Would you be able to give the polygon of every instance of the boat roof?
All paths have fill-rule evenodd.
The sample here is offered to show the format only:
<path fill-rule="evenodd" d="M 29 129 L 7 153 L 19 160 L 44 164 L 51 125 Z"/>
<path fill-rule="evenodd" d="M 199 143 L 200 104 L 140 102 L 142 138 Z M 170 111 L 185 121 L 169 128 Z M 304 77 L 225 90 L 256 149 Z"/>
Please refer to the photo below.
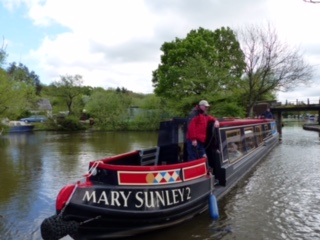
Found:
<path fill-rule="evenodd" d="M 220 125 L 220 127 L 234 126 L 247 125 L 257 124 L 262 123 L 267 123 L 275 121 L 272 119 L 253 119 L 249 118 L 247 119 L 229 118 L 222 118 L 224 119 L 219 119 Z"/>

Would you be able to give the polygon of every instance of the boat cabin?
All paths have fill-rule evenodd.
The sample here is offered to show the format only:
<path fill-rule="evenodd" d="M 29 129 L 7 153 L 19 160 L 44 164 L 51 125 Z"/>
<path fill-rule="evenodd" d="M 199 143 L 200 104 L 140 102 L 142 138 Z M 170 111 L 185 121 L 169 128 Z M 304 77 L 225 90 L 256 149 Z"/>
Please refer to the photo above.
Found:
<path fill-rule="evenodd" d="M 96 161 L 89 164 L 91 168 L 98 164 L 97 173 L 91 175 L 90 180 L 95 182 L 119 184 L 117 171 L 121 170 L 140 171 L 144 171 L 168 169 L 168 165 L 178 168 L 174 165 L 187 162 L 186 140 L 187 122 L 187 118 L 173 118 L 172 120 L 161 122 L 158 139 L 158 145 L 149 149 L 136 150 L 131 152 L 102 159 L 97 163 Z M 208 126 L 208 130 L 206 144 L 206 150 L 208 158 L 208 168 L 213 169 L 213 173 L 219 181 L 221 185 L 225 185 L 227 180 L 227 168 L 230 173 L 230 166 L 236 164 L 262 146 L 266 144 L 266 140 L 276 134 L 276 125 L 274 121 L 263 119 L 228 119 L 226 120 L 220 120 L 220 126 L 218 129 L 214 128 L 213 123 Z"/>

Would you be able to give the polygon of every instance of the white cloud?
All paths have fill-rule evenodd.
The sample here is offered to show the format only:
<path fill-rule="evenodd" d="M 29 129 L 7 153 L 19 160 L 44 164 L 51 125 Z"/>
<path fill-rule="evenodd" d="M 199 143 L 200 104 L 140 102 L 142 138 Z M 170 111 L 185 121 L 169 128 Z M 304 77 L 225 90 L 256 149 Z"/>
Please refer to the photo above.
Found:
<path fill-rule="evenodd" d="M 226 0 L 101 0 L 28 0 L 18 0 L 14 1 L 1 0 L 12 8 L 26 2 L 29 12 L 29 16 L 37 27 L 47 29 L 56 25 L 63 26 L 65 30 L 57 35 L 44 37 L 40 46 L 30 51 L 30 55 L 27 59 L 31 58 L 37 63 L 38 69 L 34 69 L 37 74 L 41 74 L 41 82 L 48 83 L 62 75 L 82 74 L 86 85 L 109 87 L 125 87 L 131 91 L 149 93 L 153 91 L 151 81 L 152 73 L 160 62 L 161 53 L 160 48 L 163 43 L 173 41 L 176 37 L 183 38 L 192 30 L 201 27 L 213 30 L 224 26 L 228 26 L 235 29 L 250 24 L 261 24 L 267 21 L 271 22 L 277 29 L 281 37 L 292 46 L 298 45 L 312 64 L 320 64 L 320 49 L 316 21 L 320 9 L 320 5 L 308 4 L 300 0 L 246 0 L 242 1 Z M 287 97 L 289 93 L 279 93 L 279 96 Z M 305 88 L 305 92 L 312 88 Z"/>
<path fill-rule="evenodd" d="M 48 0 L 44 5 L 35 5 L 30 10 L 30 16 L 36 24 L 40 25 L 59 24 L 70 29 L 69 33 L 63 33 L 57 36 L 53 39 L 45 38 L 41 46 L 36 50 L 31 52 L 34 59 L 40 59 L 41 68 L 46 72 L 46 70 L 51 70 L 46 77 L 53 78 L 58 75 L 71 74 L 79 74 L 83 76 L 86 85 L 109 87 L 113 87 L 122 86 L 134 91 L 141 92 L 152 92 L 151 79 L 151 70 L 154 70 L 157 66 L 156 62 L 159 55 L 158 47 L 153 44 L 154 31 L 153 26 L 156 20 L 150 12 L 148 12 L 142 1 L 55 1 Z M 137 84 L 137 82 L 143 81 L 143 84 Z M 53 65 L 56 73 L 52 72 Z"/>

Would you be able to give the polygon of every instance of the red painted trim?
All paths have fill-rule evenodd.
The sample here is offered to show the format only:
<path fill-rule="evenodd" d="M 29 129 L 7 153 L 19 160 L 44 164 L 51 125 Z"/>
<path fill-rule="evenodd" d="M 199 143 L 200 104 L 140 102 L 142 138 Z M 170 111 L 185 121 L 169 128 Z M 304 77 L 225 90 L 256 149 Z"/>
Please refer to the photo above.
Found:
<path fill-rule="evenodd" d="M 182 169 L 183 173 L 183 179 L 186 181 L 192 180 L 203 176 L 207 174 L 207 169 L 205 164 L 203 163 L 201 164 L 189 167 L 184 168 Z"/>
<path fill-rule="evenodd" d="M 56 202 L 56 210 L 61 211 L 69 199 L 76 186 L 75 184 L 71 184 L 73 185 L 68 185 L 61 189 L 57 197 Z"/>
<path fill-rule="evenodd" d="M 105 161 L 98 164 L 98 168 L 111 170 L 118 171 L 161 171 L 170 170 L 188 167 L 202 163 L 206 162 L 208 160 L 205 158 L 201 158 L 201 159 L 188 162 L 186 162 L 175 164 L 166 165 L 152 166 L 138 166 L 118 165 L 113 165 L 109 163 L 112 161 Z M 108 162 L 108 164 L 105 163 Z"/>

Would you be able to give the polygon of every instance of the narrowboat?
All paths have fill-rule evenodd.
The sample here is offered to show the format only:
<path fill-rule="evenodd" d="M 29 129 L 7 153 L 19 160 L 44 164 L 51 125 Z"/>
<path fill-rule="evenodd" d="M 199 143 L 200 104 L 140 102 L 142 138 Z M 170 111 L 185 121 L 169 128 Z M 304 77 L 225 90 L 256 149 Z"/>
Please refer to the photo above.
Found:
<path fill-rule="evenodd" d="M 220 119 L 220 128 L 215 128 L 213 124 L 209 124 L 207 131 L 206 149 L 207 157 L 187 162 L 186 142 L 187 118 L 174 118 L 167 121 L 160 122 L 160 126 L 157 146 L 147 149 L 140 149 L 90 162 L 87 172 L 82 179 L 61 189 L 56 200 L 56 213 L 52 216 L 45 219 L 41 225 L 41 234 L 43 239 L 59 239 L 67 235 L 75 239 L 102 239 L 127 237 L 158 229 L 175 225 L 192 218 L 196 215 L 204 212 L 209 208 L 211 217 L 215 219 L 219 217 L 216 200 L 222 197 L 233 186 L 279 142 L 275 120 L 269 119 Z"/>

